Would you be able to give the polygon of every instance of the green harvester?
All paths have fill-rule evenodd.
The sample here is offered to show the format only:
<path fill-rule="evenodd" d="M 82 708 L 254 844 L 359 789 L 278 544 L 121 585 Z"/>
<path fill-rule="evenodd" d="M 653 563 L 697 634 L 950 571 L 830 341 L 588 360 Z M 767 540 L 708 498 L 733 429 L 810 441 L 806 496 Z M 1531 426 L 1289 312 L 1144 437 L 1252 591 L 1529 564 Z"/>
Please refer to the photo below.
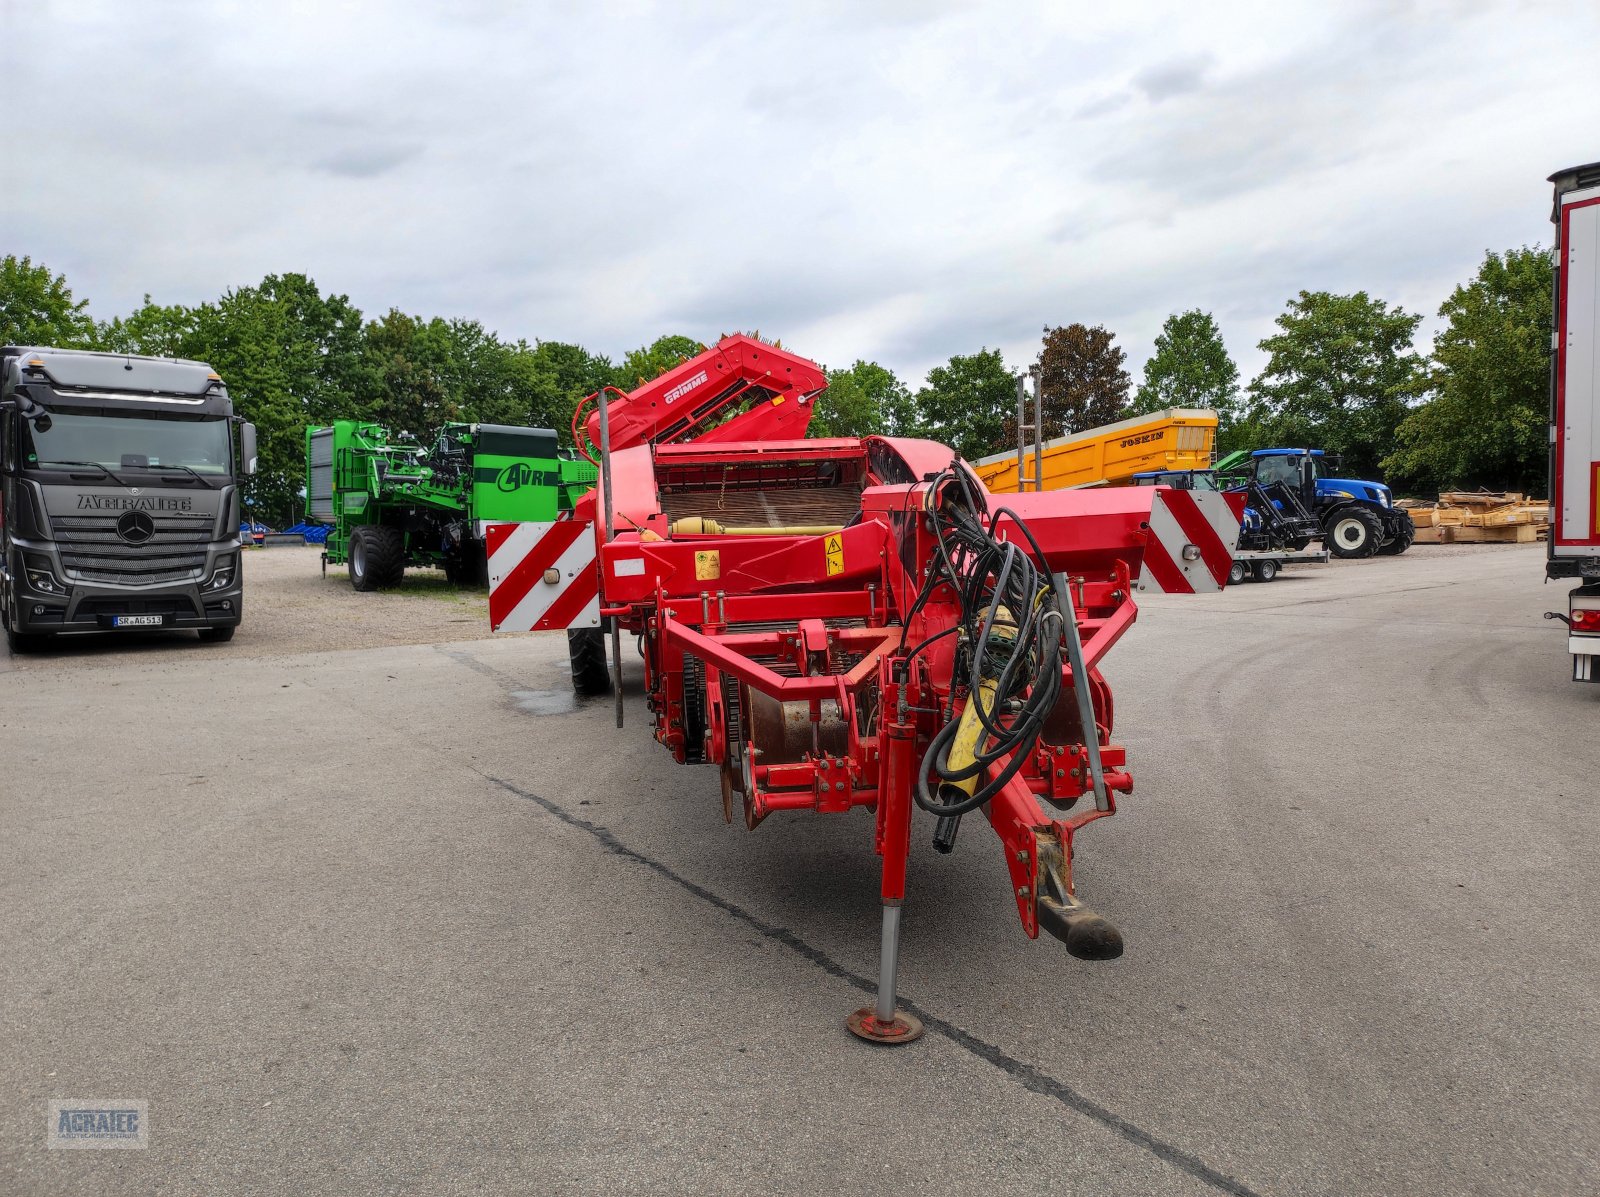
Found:
<path fill-rule="evenodd" d="M 322 563 L 347 564 L 354 589 L 366 591 L 397 587 L 407 566 L 441 568 L 455 584 L 483 584 L 486 580 L 485 527 L 494 522 L 552 522 L 596 483 L 597 467 L 558 446 L 557 434 L 551 429 L 447 422 L 427 449 L 404 434 L 393 436 L 378 423 L 343 420 L 306 431 L 306 498 L 308 518 L 330 526 Z"/>

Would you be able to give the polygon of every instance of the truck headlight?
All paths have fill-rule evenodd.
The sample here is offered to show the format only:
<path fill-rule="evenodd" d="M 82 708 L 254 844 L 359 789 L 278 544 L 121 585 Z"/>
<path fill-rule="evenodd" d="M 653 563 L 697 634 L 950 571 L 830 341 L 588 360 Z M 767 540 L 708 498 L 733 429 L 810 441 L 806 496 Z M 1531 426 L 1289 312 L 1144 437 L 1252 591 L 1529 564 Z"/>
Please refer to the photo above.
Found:
<path fill-rule="evenodd" d="M 67 592 L 65 584 L 56 577 L 54 570 L 48 559 L 30 555 L 23 562 L 29 586 L 36 591 L 48 594 L 63 595 Z"/>
<path fill-rule="evenodd" d="M 237 562 L 237 557 L 230 556 L 221 560 L 215 568 L 211 579 L 207 584 L 206 589 L 212 591 L 225 589 L 232 583 L 235 573 Z"/>

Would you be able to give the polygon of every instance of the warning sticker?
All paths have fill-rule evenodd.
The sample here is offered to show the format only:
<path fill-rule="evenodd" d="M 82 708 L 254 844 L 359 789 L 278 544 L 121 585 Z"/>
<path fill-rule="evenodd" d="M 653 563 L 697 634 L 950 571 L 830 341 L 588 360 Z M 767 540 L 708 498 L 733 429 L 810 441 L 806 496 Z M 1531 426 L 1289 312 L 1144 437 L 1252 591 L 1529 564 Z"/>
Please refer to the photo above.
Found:
<path fill-rule="evenodd" d="M 696 551 L 694 556 L 696 580 L 701 581 L 716 580 L 720 578 L 720 551 Z"/>
<path fill-rule="evenodd" d="M 829 576 L 842 573 L 844 569 L 843 541 L 842 534 L 834 533 L 825 538 L 826 571 Z"/>

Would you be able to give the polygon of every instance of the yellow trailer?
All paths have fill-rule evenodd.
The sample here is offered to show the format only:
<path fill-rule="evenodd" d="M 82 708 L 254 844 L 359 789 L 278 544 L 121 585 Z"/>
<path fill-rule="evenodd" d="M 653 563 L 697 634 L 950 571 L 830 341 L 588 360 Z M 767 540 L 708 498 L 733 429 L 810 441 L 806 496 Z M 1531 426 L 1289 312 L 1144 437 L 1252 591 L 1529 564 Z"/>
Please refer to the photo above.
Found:
<path fill-rule="evenodd" d="M 1212 463 L 1218 417 L 1213 410 L 1172 408 L 1044 442 L 1041 455 L 1034 444 L 992 455 L 973 463 L 974 469 L 991 492 L 1008 493 L 1127 482 L 1134 474 L 1159 470 L 1207 469 Z M 1042 487 L 1035 484 L 1036 461 L 1042 462 Z"/>

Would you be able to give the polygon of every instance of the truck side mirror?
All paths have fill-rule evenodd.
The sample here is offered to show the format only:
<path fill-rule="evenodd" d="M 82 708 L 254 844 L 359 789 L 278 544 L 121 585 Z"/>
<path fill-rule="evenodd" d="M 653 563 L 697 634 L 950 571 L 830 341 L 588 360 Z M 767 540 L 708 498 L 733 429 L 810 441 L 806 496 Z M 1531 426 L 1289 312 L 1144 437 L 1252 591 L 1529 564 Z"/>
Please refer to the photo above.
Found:
<path fill-rule="evenodd" d="M 240 426 L 240 452 L 241 474 L 248 476 L 254 475 L 257 470 L 257 438 L 255 425 L 247 422 Z"/>

